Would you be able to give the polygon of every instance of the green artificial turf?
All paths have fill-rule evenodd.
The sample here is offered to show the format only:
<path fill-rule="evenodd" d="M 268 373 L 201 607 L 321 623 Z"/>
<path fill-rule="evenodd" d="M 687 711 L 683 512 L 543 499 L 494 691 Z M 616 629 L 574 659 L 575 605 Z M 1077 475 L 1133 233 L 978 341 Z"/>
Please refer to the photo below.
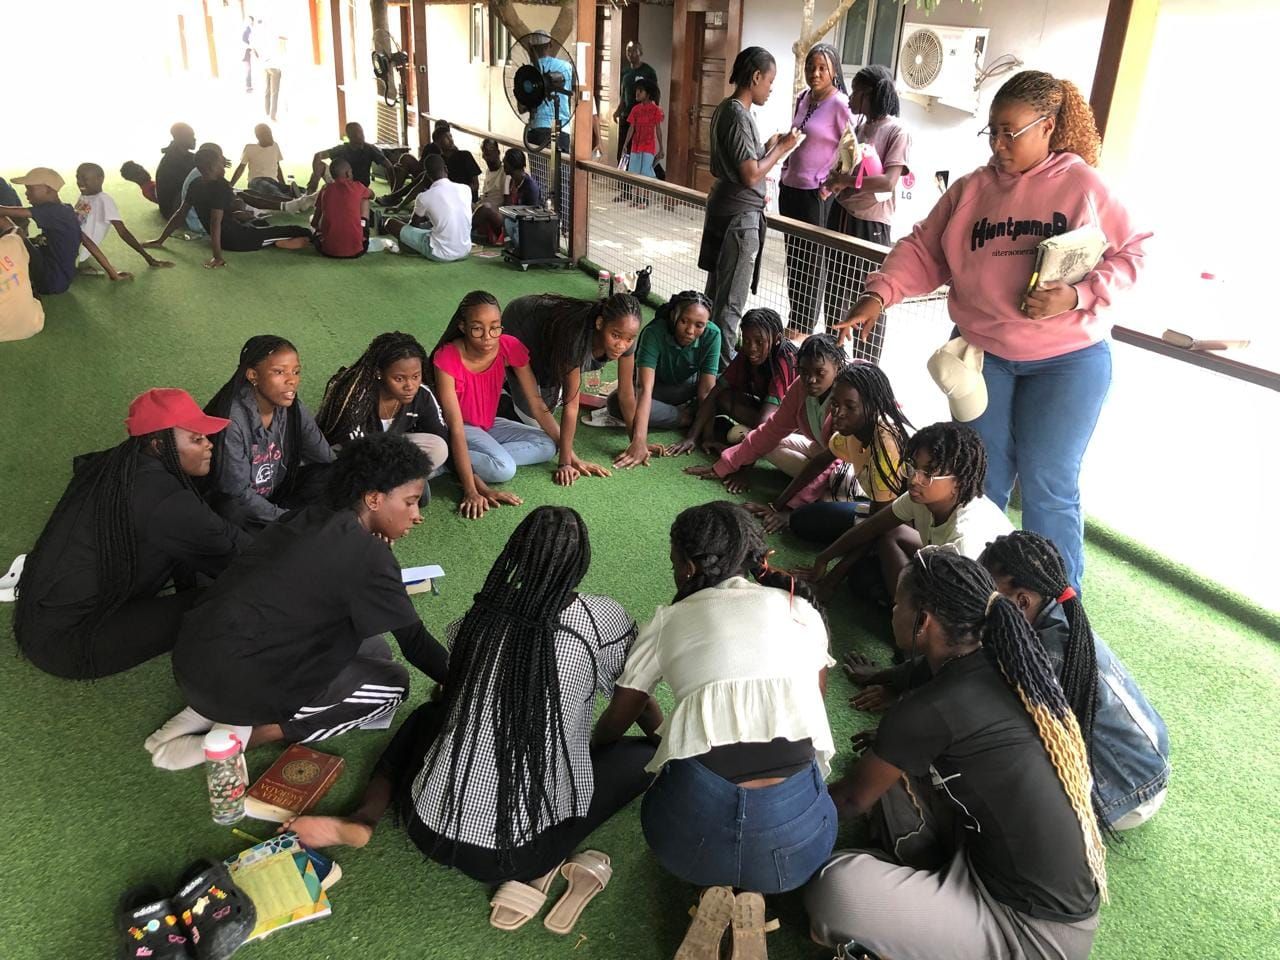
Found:
<path fill-rule="evenodd" d="M 490 289 L 504 303 L 517 295 L 550 289 L 591 297 L 595 280 L 577 273 L 518 272 L 496 260 L 437 265 L 413 256 L 374 255 L 353 262 L 325 260 L 310 251 L 230 254 L 224 271 L 202 270 L 207 245 L 172 240 L 173 270 L 149 271 L 113 236 L 105 248 L 117 266 L 140 273 L 131 284 L 79 278 L 68 294 L 46 300 L 47 329 L 31 341 L 0 344 L 0 564 L 30 547 L 67 480 L 72 454 L 118 443 L 128 400 L 150 385 L 182 385 L 204 402 L 232 371 L 239 346 L 248 335 L 276 331 L 298 343 L 304 366 L 303 398 L 314 411 L 328 375 L 356 357 L 374 334 L 398 327 L 432 344 L 462 293 Z M 1103 910 L 1095 957 L 1278 957 L 1277 786 L 1280 782 L 1280 656 L 1275 619 L 1262 614 L 1247 626 L 1205 602 L 1217 589 L 1201 583 L 1195 592 L 1093 542 L 1087 584 L 1091 619 L 1135 674 L 1170 726 L 1174 769 L 1169 801 L 1157 818 L 1110 851 L 1111 904 Z M 114 957 L 114 901 L 125 887 L 146 880 L 167 888 L 191 859 L 234 853 L 243 844 L 210 820 L 201 769 L 169 774 L 150 767 L 142 738 L 181 706 L 166 657 L 123 675 L 85 684 L 46 677 L 14 654 L 0 658 L 0 728 L 3 738 L 0 843 L 0 956 L 7 960 Z M 487 890 L 458 874 L 425 861 L 394 825 L 385 824 L 365 850 L 336 852 L 345 876 L 332 892 L 333 917 L 244 948 L 244 958 L 595 957 L 671 957 L 685 929 L 694 891 L 660 871 L 645 846 L 634 804 L 589 841 L 614 859 L 615 878 L 566 939 L 533 924 L 512 935 L 487 926 Z M 584 588 L 613 595 L 640 621 L 673 595 L 666 532 L 678 510 L 724 493 L 721 488 L 680 474 L 687 458 L 558 489 L 546 468 L 524 468 L 511 485 L 526 501 L 470 523 L 452 512 L 457 487 L 441 481 L 424 523 L 395 548 L 402 564 L 441 563 L 447 572 L 440 596 L 414 600 L 427 625 L 436 632 L 462 613 L 508 534 L 534 504 L 565 503 L 581 510 L 591 529 L 594 557 Z M 350 808 L 389 734 L 359 731 L 323 745 L 349 762 L 321 811 Z M 833 645 L 887 659 L 886 618 L 839 600 L 831 610 Z M 797 897 L 772 901 L 784 927 L 768 939 L 774 958 L 828 957 L 809 942 Z M 870 721 L 845 705 L 851 687 L 833 674 L 827 704 L 839 746 Z M 156 235 L 159 217 L 128 184 L 108 184 L 138 236 Z M 581 428 L 579 450 L 604 462 L 624 446 L 618 433 Z M 778 489 L 778 473 L 761 470 L 755 494 Z M 250 757 L 251 772 L 260 772 L 276 754 L 267 748 Z M 781 563 L 800 558 L 795 541 L 781 538 Z M 11 607 L 0 608 L 0 630 L 8 639 Z M 415 704 L 430 684 L 420 679 L 411 692 Z M 269 827 L 250 821 L 243 826 L 262 835 Z"/>

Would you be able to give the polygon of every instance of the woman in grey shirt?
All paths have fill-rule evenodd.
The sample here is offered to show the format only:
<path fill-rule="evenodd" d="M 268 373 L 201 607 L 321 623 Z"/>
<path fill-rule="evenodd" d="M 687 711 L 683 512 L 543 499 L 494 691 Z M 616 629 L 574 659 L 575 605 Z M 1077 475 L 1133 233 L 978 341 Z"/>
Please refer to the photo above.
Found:
<path fill-rule="evenodd" d="M 698 267 L 708 272 L 706 294 L 713 301 L 712 320 L 721 329 L 722 368 L 735 354 L 741 317 L 748 294 L 755 292 L 765 228 L 765 178 L 769 171 L 796 146 L 797 137 L 791 132 L 774 136 L 762 147 L 749 107 L 767 103 L 777 71 L 774 57 L 761 47 L 748 47 L 736 56 L 730 78 L 735 92 L 717 106 L 710 123 L 710 171 L 717 180 L 709 193 Z"/>

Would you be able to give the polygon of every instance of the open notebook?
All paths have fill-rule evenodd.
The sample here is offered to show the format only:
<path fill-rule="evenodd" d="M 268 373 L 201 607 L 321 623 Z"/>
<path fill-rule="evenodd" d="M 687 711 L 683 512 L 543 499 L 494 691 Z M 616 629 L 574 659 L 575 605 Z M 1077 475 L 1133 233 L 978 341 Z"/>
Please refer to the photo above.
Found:
<path fill-rule="evenodd" d="M 248 940 L 256 940 L 290 926 L 329 916 L 332 910 L 314 862 L 294 833 L 285 833 L 253 846 L 226 860 L 233 879 L 243 892 L 252 899 L 257 910 L 257 923 Z"/>

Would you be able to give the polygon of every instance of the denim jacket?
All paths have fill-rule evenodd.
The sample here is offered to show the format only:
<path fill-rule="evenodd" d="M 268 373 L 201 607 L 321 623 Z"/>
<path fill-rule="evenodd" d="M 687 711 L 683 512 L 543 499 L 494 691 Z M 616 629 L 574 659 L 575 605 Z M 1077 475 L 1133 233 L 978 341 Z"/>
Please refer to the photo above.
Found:
<path fill-rule="evenodd" d="M 1103 815 L 1111 823 L 1166 788 L 1170 771 L 1168 733 L 1165 723 L 1141 692 L 1133 678 L 1103 640 L 1095 634 L 1093 638 L 1099 679 L 1092 751 L 1093 773 L 1101 798 Z M 1036 619 L 1034 627 L 1057 672 L 1061 673 L 1070 629 L 1065 613 L 1056 601 L 1049 600 Z"/>

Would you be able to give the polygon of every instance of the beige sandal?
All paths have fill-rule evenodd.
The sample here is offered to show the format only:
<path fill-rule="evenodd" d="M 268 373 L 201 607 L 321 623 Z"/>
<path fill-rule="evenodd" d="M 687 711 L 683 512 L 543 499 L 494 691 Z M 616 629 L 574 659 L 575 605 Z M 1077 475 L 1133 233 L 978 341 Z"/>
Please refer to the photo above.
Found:
<path fill-rule="evenodd" d="M 736 895 L 732 913 L 733 947 L 732 960 L 767 960 L 768 954 L 765 936 L 766 931 L 765 908 L 764 898 L 761 894 L 753 892 L 743 892 Z"/>
<path fill-rule="evenodd" d="M 512 931 L 518 929 L 539 913 L 547 899 L 547 892 L 561 866 L 557 867 L 529 883 L 510 881 L 501 884 L 495 892 L 490 902 L 491 906 L 490 924 L 497 929 Z"/>
<path fill-rule="evenodd" d="M 587 850 L 570 857 L 559 869 L 569 882 L 568 888 L 545 918 L 544 925 L 551 932 L 563 935 L 570 933 L 582 912 L 595 896 L 605 889 L 611 878 L 612 870 L 610 858 L 600 851 Z"/>
<path fill-rule="evenodd" d="M 731 888 L 724 886 L 709 887 L 701 893 L 698 907 L 692 911 L 694 918 L 675 956 L 675 960 L 718 960 L 720 953 L 720 943 L 733 917 L 735 899 Z"/>

